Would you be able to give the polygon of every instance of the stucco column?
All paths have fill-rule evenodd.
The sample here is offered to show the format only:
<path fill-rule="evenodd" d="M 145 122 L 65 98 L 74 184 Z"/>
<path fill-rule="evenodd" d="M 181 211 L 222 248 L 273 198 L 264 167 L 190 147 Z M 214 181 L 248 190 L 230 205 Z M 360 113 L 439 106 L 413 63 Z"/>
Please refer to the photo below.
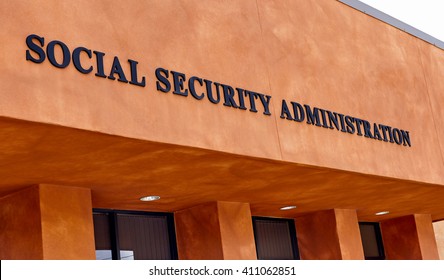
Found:
<path fill-rule="evenodd" d="M 3 247 L 0 251 L 0 259 L 95 259 L 94 231 L 92 217 L 91 193 L 89 189 L 82 188 L 48 185 L 36 185 L 6 196 L 0 199 L 0 243 Z"/>
<path fill-rule="evenodd" d="M 348 209 L 333 209 L 329 210 L 325 210 L 312 213 L 296 218 L 296 227 L 299 251 L 302 260 L 353 260 L 355 259 L 360 260 L 364 259 L 364 256 L 356 211 Z"/>
<path fill-rule="evenodd" d="M 413 260 L 430 259 L 437 260 L 439 258 L 435 236 L 433 229 L 431 216 L 426 214 L 416 214 L 392 219 L 381 222 L 381 230 L 386 258 L 393 260 Z"/>
<path fill-rule="evenodd" d="M 441 221 L 433 223 L 433 226 L 435 234 L 436 241 L 437 243 L 438 253 L 441 260 L 444 260 L 444 220 Z"/>
<path fill-rule="evenodd" d="M 226 202 L 213 202 L 206 204 L 175 212 L 175 218 L 179 259 L 236 259 L 243 260 L 256 259 L 256 253 L 250 208 L 248 203 Z"/>

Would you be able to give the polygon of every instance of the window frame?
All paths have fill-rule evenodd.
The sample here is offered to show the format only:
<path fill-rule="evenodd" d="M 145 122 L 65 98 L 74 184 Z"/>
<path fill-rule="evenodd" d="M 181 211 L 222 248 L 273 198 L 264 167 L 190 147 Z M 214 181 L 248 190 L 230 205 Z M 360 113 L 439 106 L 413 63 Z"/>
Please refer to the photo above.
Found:
<path fill-rule="evenodd" d="M 254 237 L 255 241 L 256 251 L 256 256 L 258 260 L 260 260 L 258 255 L 257 234 L 255 221 L 261 220 L 264 221 L 284 221 L 288 223 L 289 233 L 290 235 L 291 247 L 293 255 L 293 260 L 300 260 L 299 247 L 298 249 L 297 235 L 295 221 L 294 219 L 284 218 L 269 217 L 253 216 L 252 219 Z"/>
<path fill-rule="evenodd" d="M 161 216 L 166 217 L 168 230 L 168 239 L 170 246 L 170 250 L 171 260 L 178 260 L 178 255 L 176 237 L 174 218 L 174 214 L 166 212 L 147 212 L 143 211 L 123 210 L 107 209 L 97 208 L 93 208 L 93 216 L 95 213 L 108 214 L 109 221 L 111 249 L 112 256 L 112 260 L 121 260 L 120 252 L 119 239 L 119 230 L 118 226 L 117 219 L 118 214 L 123 214 L 141 216 Z"/>
<path fill-rule="evenodd" d="M 379 256 L 375 257 L 369 257 L 365 256 L 364 247 L 363 250 L 365 260 L 385 260 L 386 258 L 383 242 L 380 226 L 380 222 L 358 222 L 359 225 L 372 225 L 375 233 L 376 240 Z M 363 245 L 361 231 L 360 229 L 361 241 L 362 247 Z"/>

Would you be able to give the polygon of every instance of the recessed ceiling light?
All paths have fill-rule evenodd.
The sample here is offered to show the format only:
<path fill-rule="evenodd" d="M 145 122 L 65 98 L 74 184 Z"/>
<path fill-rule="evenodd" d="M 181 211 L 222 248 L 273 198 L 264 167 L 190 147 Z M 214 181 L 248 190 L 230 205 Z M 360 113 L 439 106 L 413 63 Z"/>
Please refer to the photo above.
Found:
<path fill-rule="evenodd" d="M 143 201 L 152 201 L 159 200 L 160 198 L 160 196 L 143 196 L 145 197 L 141 197 L 140 200 Z"/>
<path fill-rule="evenodd" d="M 383 211 L 375 213 L 375 215 L 379 215 L 377 216 L 381 215 L 385 215 L 391 213 L 388 211 Z"/>
<path fill-rule="evenodd" d="M 291 206 L 285 206 L 280 208 L 280 210 L 286 211 L 284 210 L 289 210 L 297 208 L 298 207 L 293 205 Z"/>

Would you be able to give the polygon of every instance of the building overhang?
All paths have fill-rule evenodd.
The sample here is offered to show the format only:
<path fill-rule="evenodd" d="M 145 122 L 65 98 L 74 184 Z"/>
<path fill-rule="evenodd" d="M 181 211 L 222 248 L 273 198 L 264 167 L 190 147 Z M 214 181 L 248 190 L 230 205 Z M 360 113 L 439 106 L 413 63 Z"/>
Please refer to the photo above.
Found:
<path fill-rule="evenodd" d="M 0 169 L 0 197 L 21 189 L 39 183 L 83 187 L 91 189 L 94 208 L 172 212 L 213 201 L 249 202 L 253 216 L 295 217 L 314 211 L 334 208 L 357 209 L 358 218 L 362 221 L 377 221 L 415 213 L 431 214 L 434 220 L 444 219 L 444 212 L 441 199 L 444 195 L 444 186 L 397 179 L 322 167 L 305 165 L 282 161 L 251 157 L 197 148 L 139 140 L 53 125 L 43 124 L 6 118 L 0 118 L 0 161 L 3 165 Z M 138 199 L 147 195 L 160 195 L 160 200 L 144 202 Z M 279 208 L 290 205 L 297 205 L 295 209 L 283 211 Z M 390 211 L 388 215 L 379 216 L 374 214 L 381 211 Z"/>

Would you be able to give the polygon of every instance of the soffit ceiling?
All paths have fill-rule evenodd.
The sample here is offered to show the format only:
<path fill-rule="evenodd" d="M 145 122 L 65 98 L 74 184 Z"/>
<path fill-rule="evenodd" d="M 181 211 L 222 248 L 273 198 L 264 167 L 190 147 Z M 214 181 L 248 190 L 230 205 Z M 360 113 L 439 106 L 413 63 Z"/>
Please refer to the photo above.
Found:
<path fill-rule="evenodd" d="M 93 207 L 132 210 L 172 212 L 212 201 L 249 202 L 253 216 L 295 217 L 314 211 L 334 208 L 357 209 L 359 221 L 376 221 L 411 214 L 431 214 L 434 220 L 444 219 L 444 186 L 394 179 L 279 161 L 255 158 L 169 144 L 144 141 L 57 126 L 28 122 L 0 117 L 0 197 L 23 188 L 40 183 L 90 188 L 92 192 Z M 161 200 L 142 203 L 139 198 L 146 195 L 160 195 Z M 279 208 L 288 205 L 297 205 L 296 209 L 282 212 Z M 384 216 L 375 216 L 376 212 L 388 210 L 391 214 Z"/>

